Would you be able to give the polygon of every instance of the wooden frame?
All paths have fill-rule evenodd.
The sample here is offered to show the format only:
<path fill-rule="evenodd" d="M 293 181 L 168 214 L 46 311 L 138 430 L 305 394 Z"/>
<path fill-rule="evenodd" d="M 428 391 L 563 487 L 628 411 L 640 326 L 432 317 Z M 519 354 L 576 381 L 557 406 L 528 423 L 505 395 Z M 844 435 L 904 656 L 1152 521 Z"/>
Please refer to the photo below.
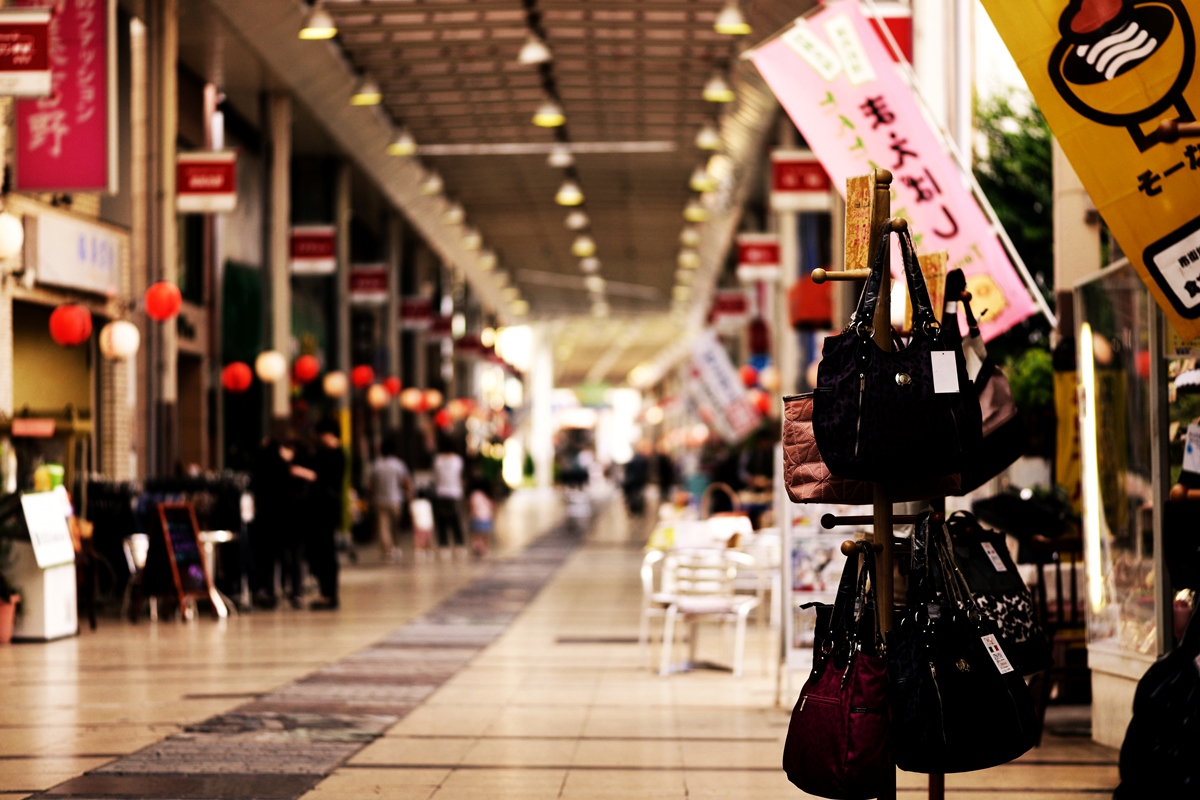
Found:
<path fill-rule="evenodd" d="M 181 611 L 186 617 L 188 600 L 206 600 L 212 603 L 218 617 L 224 617 L 226 610 L 223 603 L 217 595 L 212 577 L 209 573 L 200 536 L 199 527 L 193 504 L 189 502 L 157 503 L 159 518 L 168 561 Z M 180 573 L 168 518 L 170 512 L 187 512 L 200 570 L 204 577 L 204 589 L 185 589 Z"/>

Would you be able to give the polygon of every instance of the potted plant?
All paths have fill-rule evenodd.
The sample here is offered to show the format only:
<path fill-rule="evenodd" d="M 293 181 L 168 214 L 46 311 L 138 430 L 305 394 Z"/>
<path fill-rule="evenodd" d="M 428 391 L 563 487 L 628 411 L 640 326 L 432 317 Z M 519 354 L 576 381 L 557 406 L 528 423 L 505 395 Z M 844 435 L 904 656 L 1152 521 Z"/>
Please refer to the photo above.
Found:
<path fill-rule="evenodd" d="M 5 537 L 0 537 L 0 645 L 11 643 L 14 629 L 15 616 L 20 597 L 15 587 L 10 584 L 4 573 L 11 565 L 13 539 Z"/>

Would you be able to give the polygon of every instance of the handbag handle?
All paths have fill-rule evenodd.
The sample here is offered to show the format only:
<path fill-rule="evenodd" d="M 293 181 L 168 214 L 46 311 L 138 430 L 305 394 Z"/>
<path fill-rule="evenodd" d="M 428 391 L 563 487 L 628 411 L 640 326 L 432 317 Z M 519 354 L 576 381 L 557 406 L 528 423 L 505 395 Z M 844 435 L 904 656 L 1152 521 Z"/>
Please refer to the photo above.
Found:
<path fill-rule="evenodd" d="M 940 327 L 933 312 L 924 276 L 920 268 L 910 230 L 906 228 L 898 234 L 903 265 L 910 297 L 913 305 L 913 330 L 928 334 L 930 330 L 936 330 Z M 890 253 L 889 246 L 893 220 L 889 220 L 882 226 L 879 243 L 869 276 L 850 324 L 860 334 L 873 334 L 873 321 L 882 281 L 883 269 L 889 269 Z"/>

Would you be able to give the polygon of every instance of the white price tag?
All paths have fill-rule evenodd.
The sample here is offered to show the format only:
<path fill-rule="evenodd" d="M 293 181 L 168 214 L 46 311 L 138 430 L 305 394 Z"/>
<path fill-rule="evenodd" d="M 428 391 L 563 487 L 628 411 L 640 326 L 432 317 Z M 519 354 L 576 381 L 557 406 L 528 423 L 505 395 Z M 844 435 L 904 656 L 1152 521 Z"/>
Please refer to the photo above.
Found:
<path fill-rule="evenodd" d="M 998 642 L 995 636 L 991 634 L 981 637 L 987 651 L 1001 674 L 1006 674 L 1014 671 L 1014 669 Z"/>
<path fill-rule="evenodd" d="M 1185 472 L 1200 473 L 1200 423 L 1191 423 L 1187 429 L 1182 468 Z"/>
<path fill-rule="evenodd" d="M 950 301 L 945 304 L 944 315 L 953 315 L 957 314 L 958 310 L 958 301 Z"/>
<path fill-rule="evenodd" d="M 984 541 L 980 543 L 988 558 L 997 572 L 1006 572 L 1007 568 L 996 549 L 991 542 Z"/>
<path fill-rule="evenodd" d="M 959 393 L 959 387 L 956 358 L 954 351 L 934 350 L 931 355 L 934 390 L 936 394 L 951 393 Z"/>

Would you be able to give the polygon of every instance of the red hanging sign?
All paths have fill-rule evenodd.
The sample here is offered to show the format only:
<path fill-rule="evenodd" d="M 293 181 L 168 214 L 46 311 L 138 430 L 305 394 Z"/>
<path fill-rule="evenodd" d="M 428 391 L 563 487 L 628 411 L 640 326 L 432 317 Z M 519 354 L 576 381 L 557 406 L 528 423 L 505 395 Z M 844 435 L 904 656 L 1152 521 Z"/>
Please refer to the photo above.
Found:
<path fill-rule="evenodd" d="M 177 210 L 182 213 L 219 213 L 235 211 L 237 203 L 236 174 L 236 153 L 232 151 L 217 152 L 194 152 L 178 154 L 176 176 Z"/>
<path fill-rule="evenodd" d="M 336 227 L 331 225 L 302 225 L 293 227 L 291 232 L 290 249 L 291 270 L 293 274 L 308 275 L 323 275 L 335 273 L 337 266 L 336 237 Z"/>
<path fill-rule="evenodd" d="M 771 207 L 778 211 L 827 211 L 830 207 L 830 193 L 832 186 L 829 176 L 812 152 L 807 150 L 776 150 L 771 153 L 772 167 L 772 186 L 770 199 Z"/>
<path fill-rule="evenodd" d="M 389 277 L 387 268 L 379 265 L 352 266 L 349 277 L 349 289 L 351 301 L 355 303 L 370 304 L 382 304 L 387 302 L 388 298 Z"/>
<path fill-rule="evenodd" d="M 0 14 L 0 96 L 29 97 L 47 97 L 51 92 L 52 76 L 49 63 L 50 29 L 51 9 L 1 9 Z"/>
<path fill-rule="evenodd" d="M 433 315 L 433 304 L 431 298 L 423 296 L 409 296 L 401 299 L 401 324 L 404 329 L 415 330 L 427 329 L 430 325 Z"/>
<path fill-rule="evenodd" d="M 737 236 L 738 258 L 737 274 L 740 280 L 746 282 L 778 279 L 781 264 L 779 239 L 777 235 L 766 233 L 744 233 Z"/>

